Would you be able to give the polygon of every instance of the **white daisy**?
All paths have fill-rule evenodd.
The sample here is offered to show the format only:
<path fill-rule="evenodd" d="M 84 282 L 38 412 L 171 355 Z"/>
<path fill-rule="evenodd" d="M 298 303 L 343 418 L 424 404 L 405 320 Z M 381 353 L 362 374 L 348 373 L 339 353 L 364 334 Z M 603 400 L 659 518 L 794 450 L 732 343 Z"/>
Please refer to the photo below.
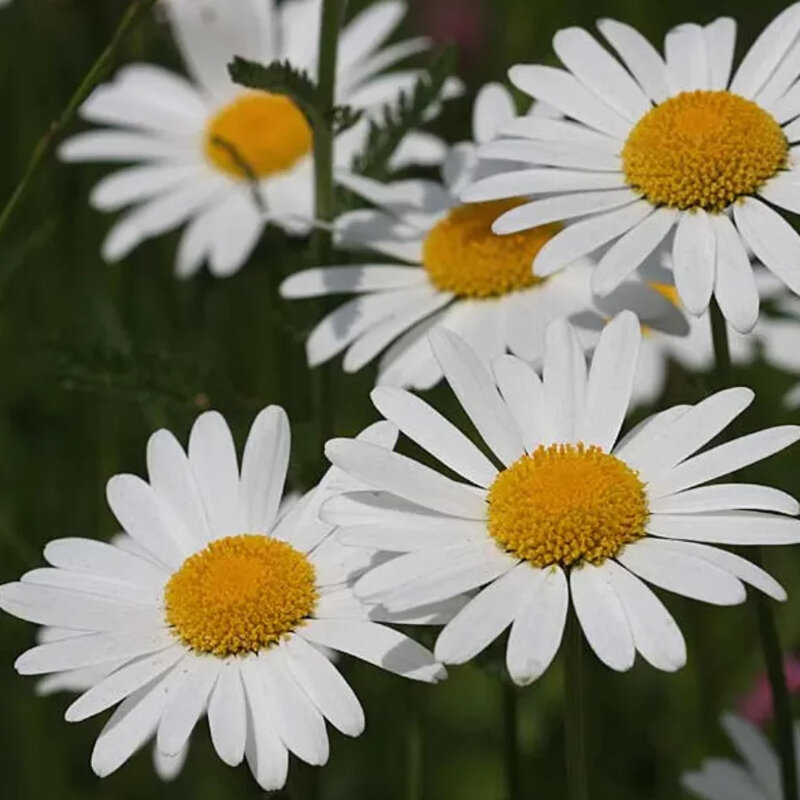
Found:
<path fill-rule="evenodd" d="M 785 293 L 776 302 L 777 310 L 783 315 L 779 317 L 761 317 L 755 331 L 757 337 L 760 343 L 765 361 L 772 366 L 797 376 L 798 382 L 785 396 L 784 401 L 787 406 L 792 409 L 800 407 L 800 299 Z"/>
<path fill-rule="evenodd" d="M 254 777 L 266 791 L 285 784 L 289 751 L 310 764 L 324 764 L 329 754 L 325 720 L 347 735 L 358 736 L 364 728 L 364 715 L 356 696 L 320 648 L 333 648 L 413 679 L 433 682 L 444 677 L 444 670 L 421 645 L 376 620 L 387 619 L 428 624 L 448 619 L 459 605 L 431 607 L 400 616 L 361 603 L 349 588 L 353 577 L 374 562 L 375 552 L 342 547 L 329 535 L 332 527 L 318 520 L 318 507 L 335 489 L 354 485 L 347 477 L 330 470 L 318 486 L 278 519 L 290 448 L 289 424 L 282 409 L 272 406 L 261 412 L 252 425 L 239 470 L 233 439 L 223 418 L 214 411 L 201 415 L 192 429 L 187 456 L 173 435 L 163 430 L 152 435 L 147 448 L 149 483 L 133 475 L 115 475 L 106 488 L 110 507 L 130 538 L 111 545 L 82 538 L 55 540 L 44 549 L 49 568 L 37 569 L 0 588 L 0 607 L 16 616 L 51 628 L 44 642 L 20 656 L 15 665 L 20 674 L 61 674 L 69 687 L 93 677 L 90 688 L 67 709 L 67 720 L 82 720 L 119 704 L 96 741 L 91 763 L 98 776 L 109 775 L 154 735 L 163 773 L 179 770 L 194 726 L 207 713 L 213 745 L 223 762 L 234 766 L 246 758 Z M 397 431 L 384 422 L 366 430 L 361 438 L 378 448 L 393 447 Z"/>
<path fill-rule="evenodd" d="M 322 506 L 322 518 L 341 527 L 338 541 L 404 553 L 359 578 L 356 594 L 397 610 L 444 599 L 463 591 L 481 590 L 440 633 L 434 654 L 444 663 L 465 663 L 511 626 L 506 663 L 514 682 L 527 684 L 543 674 L 560 645 L 570 597 L 587 640 L 603 663 L 621 672 L 633 666 L 636 651 L 659 670 L 676 670 L 686 662 L 685 641 L 671 616 L 641 579 L 677 593 L 722 606 L 743 602 L 746 582 L 781 601 L 786 593 L 769 575 L 741 557 L 710 544 L 786 544 L 800 542 L 797 500 L 774 488 L 744 484 L 701 485 L 760 460 L 800 439 L 800 426 L 777 427 L 744 436 L 695 455 L 747 407 L 755 396 L 748 388 L 732 388 L 713 395 L 694 406 L 676 406 L 650 417 L 618 441 L 632 388 L 641 334 L 636 315 L 624 311 L 603 330 L 588 371 L 576 334 L 566 321 L 556 321 L 547 331 L 543 381 L 521 360 L 506 354 L 494 362 L 494 379 L 463 340 L 442 328 L 431 332 L 431 344 L 454 394 L 497 462 L 490 459 L 451 423 L 417 396 L 393 387 L 377 387 L 371 395 L 378 410 L 412 440 L 461 478 L 456 481 L 410 458 L 351 439 L 334 439 L 325 448 L 332 463 L 373 487 L 373 492 L 342 493 Z"/>
<path fill-rule="evenodd" d="M 346 372 L 355 372 L 388 347 L 379 365 L 378 383 L 426 389 L 437 383 L 443 375 L 425 336 L 435 324 L 460 333 L 486 361 L 509 350 L 530 361 L 541 357 L 545 328 L 551 320 L 591 308 L 588 266 L 579 264 L 543 282 L 530 275 L 530 259 L 561 227 L 553 223 L 506 238 L 493 234 L 489 225 L 501 210 L 515 204 L 515 200 L 463 206 L 457 199 L 458 192 L 488 165 L 478 163 L 475 146 L 490 139 L 502 123 L 515 117 L 511 94 L 499 84 L 489 84 L 480 91 L 473 106 L 473 142 L 454 145 L 444 162 L 441 184 L 424 180 L 407 180 L 385 184 L 352 175 L 341 177 L 346 185 L 380 208 L 346 213 L 337 220 L 338 245 L 366 247 L 390 259 L 388 263 L 353 266 L 328 266 L 302 271 L 285 280 L 280 291 L 285 298 L 302 298 L 345 293 L 358 295 L 328 315 L 312 331 L 307 342 L 307 359 L 313 367 L 346 350 L 343 365 Z M 510 166 L 493 164 L 487 167 L 495 171 Z"/>
<path fill-rule="evenodd" d="M 672 246 L 677 289 L 688 311 L 702 314 L 714 294 L 727 319 L 740 331 L 752 330 L 758 316 L 758 297 L 747 256 L 747 247 L 794 292 L 800 294 L 800 237 L 773 206 L 800 212 L 800 170 L 795 144 L 800 138 L 800 3 L 795 3 L 775 18 L 754 43 L 731 80 L 736 22 L 721 17 L 708 25 L 682 24 L 667 33 L 664 59 L 635 29 L 611 19 L 600 20 L 597 26 L 621 59 L 622 65 L 586 31 L 575 27 L 558 31 L 553 47 L 567 70 L 537 65 L 516 65 L 508 72 L 512 82 L 521 90 L 556 107 L 571 120 L 517 121 L 505 130 L 510 137 L 485 146 L 483 156 L 515 159 L 535 166 L 485 180 L 463 193 L 464 200 L 483 201 L 518 195 L 549 195 L 507 212 L 495 222 L 494 231 L 511 234 L 556 219 L 584 217 L 542 247 L 534 262 L 534 274 L 544 277 L 609 243 L 592 279 L 597 294 L 609 293 L 675 230 Z"/>
<path fill-rule="evenodd" d="M 729 759 L 715 758 L 706 760 L 698 771 L 684 773 L 681 781 L 685 790 L 704 800 L 783 800 L 779 758 L 768 740 L 760 730 L 744 719 L 734 714 L 728 714 L 722 717 L 722 726 L 744 763 L 740 764 Z M 800 759 L 800 724 L 795 722 L 795 747 Z"/>
<path fill-rule="evenodd" d="M 275 223 L 294 235 L 309 232 L 314 210 L 312 132 L 302 113 L 286 96 L 245 90 L 231 81 L 226 68 L 235 55 L 267 63 L 279 58 L 315 76 L 321 0 L 290 0 L 278 6 L 273 0 L 171 0 L 167 6 L 176 40 L 193 82 L 155 65 L 137 64 L 120 69 L 113 82 L 98 87 L 80 109 L 83 119 L 109 127 L 80 134 L 63 143 L 59 154 L 67 161 L 117 161 L 137 164 L 107 176 L 92 190 L 91 204 L 102 211 L 128 210 L 107 236 L 102 249 L 104 259 L 117 262 L 144 240 L 186 224 L 176 255 L 176 272 L 182 276 L 194 275 L 206 261 L 212 273 L 221 277 L 236 272 L 249 257 L 267 222 Z M 365 140 L 369 117 L 414 85 L 417 69 L 378 75 L 381 70 L 429 46 L 428 39 L 409 39 L 384 48 L 383 44 L 402 19 L 406 6 L 402 1 L 384 0 L 359 13 L 342 31 L 336 83 L 337 101 L 367 111 L 365 119 L 335 139 L 335 164 L 346 168 Z M 399 160 L 439 163 L 444 153 L 442 143 L 433 136 L 412 132 L 395 153 Z M 263 213 L 257 205 L 242 160 L 256 176 Z"/>

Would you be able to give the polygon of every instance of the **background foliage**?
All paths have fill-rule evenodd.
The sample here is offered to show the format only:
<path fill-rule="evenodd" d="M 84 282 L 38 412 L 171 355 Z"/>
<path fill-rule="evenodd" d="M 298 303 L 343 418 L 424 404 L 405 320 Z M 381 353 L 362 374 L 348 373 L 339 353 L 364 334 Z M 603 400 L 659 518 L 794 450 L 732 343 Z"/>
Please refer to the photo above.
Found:
<path fill-rule="evenodd" d="M 0 583 L 40 564 L 41 546 L 54 536 L 109 537 L 116 529 L 104 499 L 105 481 L 117 471 L 144 473 L 145 441 L 154 428 L 167 425 L 184 440 L 195 414 L 209 406 L 225 412 L 241 442 L 253 414 L 270 401 L 285 405 L 293 423 L 292 485 L 305 488 L 322 473 L 311 381 L 303 360 L 302 337 L 317 313 L 313 303 L 285 305 L 275 295 L 281 277 L 309 264 L 304 245 L 269 231 L 250 264 L 233 278 L 220 281 L 203 274 L 185 283 L 173 278 L 174 235 L 143 245 L 121 265 L 107 266 L 97 253 L 111 218 L 88 209 L 87 192 L 106 167 L 65 166 L 52 160 L 44 169 L 0 246 Z M 638 662 L 631 674 L 615 675 L 588 655 L 589 757 L 594 800 L 675 800 L 678 773 L 707 755 L 728 752 L 717 725 L 718 713 L 735 705 L 760 668 L 752 603 L 728 610 L 667 598 L 689 643 L 690 665 L 676 676 L 663 675 Z M 331 761 L 321 774 L 323 800 L 407 797 L 409 779 L 421 773 L 424 798 L 503 799 L 502 702 L 497 653 L 489 653 L 479 664 L 450 669 L 450 681 L 439 687 L 417 686 L 348 660 L 344 667 L 368 711 L 368 731 L 356 742 L 333 733 Z M 104 782 L 92 775 L 88 758 L 102 719 L 71 725 L 63 721 L 64 695 L 37 701 L 32 680 L 15 675 L 12 661 L 31 641 L 33 627 L 2 615 L 0 622 L 0 765 L 4 797 L 16 800 L 133 800 L 142 797 L 202 800 L 261 796 L 245 767 L 233 772 L 213 756 L 205 727 L 197 733 L 184 774 L 172 785 L 160 784 L 145 752 Z M 731 0 L 652 2 L 633 0 L 414 0 L 407 27 L 462 43 L 459 68 L 471 91 L 515 62 L 552 60 L 549 41 L 556 28 L 609 16 L 629 21 L 658 43 L 671 25 L 690 19 L 705 22 L 722 13 L 739 19 L 738 53 L 784 4 L 781 0 Z M 110 36 L 125 0 L 17 0 L 0 14 L 0 197 L 10 194 L 32 147 Z M 523 796 L 550 800 L 564 795 L 560 664 L 522 694 Z M 325 404 L 335 432 L 349 436 L 375 417 L 366 397 L 373 375 L 344 376 L 334 369 Z M 736 376 L 759 393 L 743 424 L 746 429 L 787 421 L 778 401 L 790 379 L 758 365 Z M 788 648 L 800 646 L 800 551 L 772 552 L 769 566 L 791 591 L 779 622 Z M 179 60 L 165 28 L 153 20 L 141 27 L 123 49 L 124 61 L 149 60 L 179 68 Z M 797 448 L 748 474 L 800 495 Z M 467 136 L 472 91 L 466 99 L 451 103 L 433 128 L 455 141 Z M 669 401 L 695 399 L 709 389 L 703 379 L 673 371 Z M 312 776 L 294 762 L 286 797 L 304 798 Z M 435 390 L 433 402 L 451 405 L 447 392 Z M 351 2 L 350 14 L 365 2 Z"/>

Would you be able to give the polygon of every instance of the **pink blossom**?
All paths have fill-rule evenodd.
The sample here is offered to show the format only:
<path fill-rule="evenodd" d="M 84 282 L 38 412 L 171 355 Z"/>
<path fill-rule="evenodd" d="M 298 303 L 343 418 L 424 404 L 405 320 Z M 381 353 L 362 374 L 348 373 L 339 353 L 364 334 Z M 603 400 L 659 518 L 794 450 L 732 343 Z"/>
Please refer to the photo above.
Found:
<path fill-rule="evenodd" d="M 766 673 L 762 672 L 758 675 L 752 688 L 741 700 L 739 704 L 739 710 L 743 717 L 755 725 L 762 727 L 772 720 L 774 711 L 771 691 Z M 794 694 L 800 691 L 800 657 L 790 654 L 785 657 L 784 664 L 784 671 L 790 693 Z"/>

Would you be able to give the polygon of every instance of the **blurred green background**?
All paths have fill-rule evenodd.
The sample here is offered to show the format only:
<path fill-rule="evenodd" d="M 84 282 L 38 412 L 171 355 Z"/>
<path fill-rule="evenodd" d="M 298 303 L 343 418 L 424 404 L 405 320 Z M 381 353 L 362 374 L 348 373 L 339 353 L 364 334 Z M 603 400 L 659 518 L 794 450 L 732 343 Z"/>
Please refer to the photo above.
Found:
<path fill-rule="evenodd" d="M 275 292 L 281 277 L 311 263 L 303 245 L 269 231 L 251 262 L 234 278 L 215 281 L 206 274 L 184 283 L 172 277 L 175 235 L 142 245 L 123 264 L 108 266 L 99 259 L 99 245 L 112 220 L 88 208 L 88 191 L 107 167 L 62 165 L 50 159 L 0 244 L 0 583 L 40 564 L 41 547 L 50 538 L 69 536 L 109 537 L 116 529 L 103 497 L 106 479 L 117 471 L 144 473 L 145 440 L 156 427 L 168 426 L 184 440 L 195 414 L 211 405 L 226 414 L 241 442 L 253 415 L 268 402 L 285 405 L 293 422 L 292 486 L 307 487 L 323 470 L 301 339 L 315 317 L 314 304 L 281 304 Z M 761 669 L 752 602 L 733 609 L 714 608 L 666 597 L 689 642 L 690 666 L 671 677 L 639 663 L 630 674 L 615 675 L 587 654 L 588 754 L 593 800 L 672 800 L 681 796 L 677 776 L 706 756 L 730 752 L 717 726 L 718 713 L 734 706 Z M 406 798 L 417 776 L 425 799 L 498 800 L 504 799 L 502 652 L 498 649 L 470 666 L 451 668 L 449 681 L 438 687 L 418 686 L 349 660 L 342 665 L 368 712 L 367 732 L 355 742 L 332 732 L 332 760 L 319 774 L 323 800 Z M 102 718 L 71 726 L 62 719 L 68 697 L 35 698 L 33 680 L 15 675 L 12 661 L 33 639 L 34 627 L 2 615 L 0 622 L 0 769 L 3 797 L 15 800 L 132 800 L 144 797 L 207 800 L 262 796 L 245 767 L 232 771 L 214 757 L 205 726 L 198 728 L 184 773 L 168 786 L 154 776 L 148 751 L 102 782 L 89 769 L 89 755 Z M 450 104 L 432 129 L 454 140 L 467 138 L 472 91 L 516 62 L 551 60 L 550 38 L 558 28 L 609 15 L 634 24 L 657 43 L 674 23 L 729 14 L 739 19 L 738 54 L 785 4 L 779 0 L 711 2 L 636 0 L 412 0 L 405 32 L 426 33 L 461 44 L 460 72 L 469 85 L 466 98 Z M 30 151 L 110 37 L 126 0 L 14 0 L 0 15 L 0 196 L 4 201 L 22 172 Z M 539 683 L 520 692 L 521 797 L 555 800 L 564 796 L 561 665 L 557 663 Z M 345 377 L 335 368 L 327 405 L 337 434 L 350 435 L 375 418 L 367 397 L 373 373 Z M 758 365 L 736 375 L 738 381 L 756 387 L 759 397 L 742 422 L 744 430 L 788 421 L 779 401 L 791 379 Z M 800 646 L 800 551 L 770 552 L 768 565 L 791 592 L 778 620 L 788 649 Z M 148 60 L 181 69 L 167 30 L 153 18 L 137 30 L 123 49 L 121 61 Z M 748 478 L 800 494 L 800 458 L 797 449 L 749 471 Z M 673 371 L 667 402 L 694 400 L 710 390 L 705 379 Z M 294 762 L 285 797 L 306 798 L 310 775 Z M 439 407 L 452 409 L 452 399 L 441 388 L 431 393 Z M 366 2 L 351 2 L 350 14 Z"/>

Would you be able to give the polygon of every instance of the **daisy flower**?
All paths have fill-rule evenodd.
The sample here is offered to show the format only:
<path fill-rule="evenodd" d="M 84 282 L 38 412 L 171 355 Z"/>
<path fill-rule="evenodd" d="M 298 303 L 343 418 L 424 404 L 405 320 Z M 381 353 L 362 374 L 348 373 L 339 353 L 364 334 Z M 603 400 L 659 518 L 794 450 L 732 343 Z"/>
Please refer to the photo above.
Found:
<path fill-rule="evenodd" d="M 717 758 L 706 760 L 698 771 L 685 773 L 682 778 L 683 788 L 694 796 L 708 800 L 782 800 L 783 796 L 779 759 L 771 744 L 761 731 L 743 718 L 733 714 L 726 714 L 722 719 L 722 726 L 744 764 L 729 759 Z M 800 725 L 795 722 L 795 747 L 800 758 Z"/>
<path fill-rule="evenodd" d="M 283 283 L 280 293 L 289 299 L 339 294 L 357 295 L 327 316 L 311 332 L 306 346 L 309 365 L 317 365 L 346 350 L 342 366 L 347 373 L 357 371 L 386 349 L 379 366 L 378 383 L 426 389 L 437 383 L 443 375 L 425 335 L 436 324 L 460 334 L 486 361 L 509 350 L 525 359 L 540 359 L 547 322 L 591 307 L 588 266 L 579 264 L 544 282 L 530 273 L 530 260 L 561 228 L 555 222 L 504 238 L 491 232 L 491 222 L 502 210 L 518 204 L 516 200 L 463 205 L 457 198 L 460 189 L 488 168 L 495 171 L 510 166 L 478 164 L 475 145 L 491 139 L 500 124 L 515 117 L 511 94 L 499 84 L 488 84 L 478 93 L 473 110 L 473 141 L 453 146 L 442 168 L 442 184 L 418 179 L 383 184 L 354 174 L 340 178 L 347 186 L 380 208 L 346 213 L 337 220 L 338 246 L 360 246 L 378 253 L 390 262 L 357 266 L 325 266 L 296 273 Z"/>
<path fill-rule="evenodd" d="M 332 463 L 373 488 L 372 492 L 343 493 L 323 505 L 323 518 L 340 527 L 338 541 L 356 547 L 364 545 L 403 554 L 367 572 L 354 586 L 357 595 L 396 611 L 478 589 L 477 595 L 443 628 L 435 647 L 436 659 L 453 665 L 471 659 L 511 626 L 505 663 L 513 680 L 522 686 L 543 674 L 560 646 L 570 598 L 586 638 L 601 661 L 619 672 L 631 668 L 637 651 L 654 667 L 671 672 L 686 663 L 685 643 L 677 624 L 647 584 L 720 606 L 744 602 L 746 582 L 780 601 L 786 592 L 766 573 L 738 555 L 711 545 L 784 544 L 800 542 L 797 500 L 774 488 L 744 484 L 703 485 L 782 450 L 800 438 L 799 426 L 775 426 L 698 453 L 754 400 L 748 388 L 732 388 L 713 395 L 694 406 L 676 406 L 650 417 L 620 440 L 619 434 L 631 394 L 641 336 L 639 322 L 632 312 L 622 312 L 602 331 L 589 370 L 573 328 L 562 319 L 547 330 L 543 380 L 520 359 L 506 354 L 495 361 L 493 378 L 464 340 L 441 328 L 430 333 L 431 344 L 454 394 L 496 460 L 491 459 L 448 420 L 416 396 L 394 387 L 376 387 L 371 396 L 379 412 L 460 479 L 454 479 L 403 455 L 349 439 L 332 439 L 325 450 Z"/>
<path fill-rule="evenodd" d="M 765 361 L 772 366 L 795 375 L 799 382 L 785 395 L 784 402 L 789 409 L 800 408 L 800 298 L 785 294 L 776 301 L 776 310 L 783 316 L 775 317 L 762 317 L 755 331 L 760 342 Z"/>
<path fill-rule="evenodd" d="M 672 246 L 677 290 L 688 311 L 699 315 L 708 307 L 712 294 L 735 329 L 747 333 L 758 319 L 759 300 L 747 255 L 748 248 L 794 292 L 800 294 L 800 237 L 776 208 L 800 212 L 800 179 L 795 142 L 800 141 L 800 3 L 795 3 L 775 18 L 757 39 L 731 78 L 736 28 L 734 20 L 720 17 L 708 25 L 682 24 L 667 33 L 664 59 L 635 29 L 611 19 L 599 20 L 598 27 L 622 64 L 582 28 L 567 28 L 554 35 L 554 48 L 566 69 L 535 65 L 515 65 L 508 74 L 515 87 L 558 108 L 569 120 L 518 120 L 506 129 L 507 138 L 488 144 L 481 153 L 487 157 L 515 159 L 532 166 L 482 181 L 463 194 L 465 201 L 484 201 L 520 195 L 549 195 L 507 211 L 493 223 L 496 233 L 512 234 L 559 219 L 580 218 L 545 245 L 534 259 L 533 274 L 545 278 L 580 257 L 608 245 L 593 276 L 593 288 L 600 295 L 610 292 L 674 231 Z"/>
<path fill-rule="evenodd" d="M 265 63 L 280 59 L 315 76 L 321 0 L 290 0 L 278 6 L 273 0 L 171 0 L 165 5 L 191 80 L 156 66 L 136 63 L 119 71 L 113 82 L 99 86 L 80 109 L 83 119 L 108 127 L 79 134 L 63 144 L 59 154 L 67 161 L 129 162 L 134 164 L 103 179 L 91 192 L 91 205 L 103 211 L 128 210 L 112 229 L 101 248 L 104 259 L 114 262 L 123 258 L 143 241 L 184 225 L 176 258 L 177 275 L 194 275 L 206 261 L 213 275 L 226 276 L 236 272 L 248 258 L 267 223 L 274 223 L 293 235 L 309 232 L 314 212 L 312 130 L 298 107 L 285 95 L 245 90 L 231 81 L 226 66 L 237 55 Z M 417 69 L 378 75 L 381 70 L 428 47 L 429 41 L 419 38 L 382 46 L 405 14 L 405 3 L 385 0 L 367 8 L 342 29 L 336 86 L 336 102 L 367 111 L 365 118 L 335 139 L 335 164 L 346 168 L 365 140 L 369 116 L 395 100 L 417 80 Z M 442 143 L 431 136 L 411 132 L 395 155 L 401 160 L 439 163 L 443 155 Z M 248 170 L 255 176 L 261 208 L 254 200 Z"/>
<path fill-rule="evenodd" d="M 108 503 L 129 538 L 113 545 L 80 538 L 53 540 L 44 550 L 49 567 L 30 571 L 19 582 L 0 586 L 0 607 L 10 614 L 50 628 L 43 642 L 21 655 L 15 665 L 22 675 L 60 675 L 93 683 L 66 711 L 67 721 L 80 721 L 117 705 L 96 742 L 90 763 L 99 776 L 109 775 L 154 736 L 158 757 L 175 772 L 181 766 L 193 727 L 207 714 L 213 745 L 224 763 L 237 766 L 245 757 L 256 780 L 266 790 L 281 788 L 287 778 L 288 752 L 313 765 L 326 763 L 329 748 L 325 720 L 346 735 L 358 736 L 364 728 L 364 715 L 355 694 L 320 648 L 336 649 L 415 680 L 434 681 L 444 678 L 444 670 L 421 645 L 376 620 L 384 619 L 429 624 L 451 617 L 454 608 L 433 607 L 398 616 L 364 604 L 354 596 L 349 581 L 373 562 L 376 553 L 345 548 L 329 536 L 332 527 L 318 520 L 318 507 L 336 487 L 353 483 L 330 470 L 319 485 L 279 518 L 279 508 L 290 452 L 289 423 L 283 410 L 274 406 L 263 410 L 252 424 L 239 470 L 233 439 L 223 417 L 213 411 L 200 416 L 192 429 L 187 455 L 173 435 L 163 429 L 152 436 L 147 449 L 149 483 L 131 474 L 112 477 L 107 488 Z M 380 422 L 365 431 L 361 438 L 379 448 L 394 446 L 396 429 Z"/>

